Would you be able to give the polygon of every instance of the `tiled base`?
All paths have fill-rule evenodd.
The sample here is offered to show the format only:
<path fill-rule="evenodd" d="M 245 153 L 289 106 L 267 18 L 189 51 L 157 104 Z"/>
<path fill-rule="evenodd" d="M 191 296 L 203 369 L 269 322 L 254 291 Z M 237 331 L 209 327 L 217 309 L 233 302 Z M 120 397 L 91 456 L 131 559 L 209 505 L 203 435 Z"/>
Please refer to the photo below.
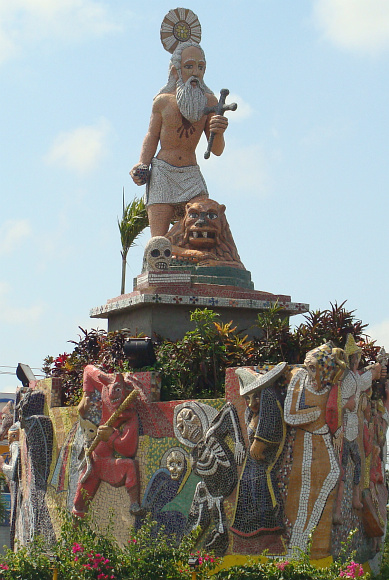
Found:
<path fill-rule="evenodd" d="M 291 297 L 287 295 L 276 295 L 266 292 L 226 285 L 192 283 L 194 279 L 185 272 L 148 272 L 137 277 L 137 289 L 130 293 L 108 300 L 105 305 L 93 308 L 90 313 L 91 318 L 108 318 L 108 331 L 129 328 L 132 334 L 143 333 L 148 336 L 158 335 L 175 340 L 182 338 L 188 330 L 193 329 L 190 320 L 190 313 L 197 308 L 209 308 L 219 313 L 222 321 L 226 323 L 232 320 L 239 330 L 243 330 L 251 336 L 255 336 L 255 329 L 251 328 L 256 323 L 257 313 L 268 309 L 276 303 L 283 307 L 286 316 L 308 312 L 309 304 L 291 302 Z"/>

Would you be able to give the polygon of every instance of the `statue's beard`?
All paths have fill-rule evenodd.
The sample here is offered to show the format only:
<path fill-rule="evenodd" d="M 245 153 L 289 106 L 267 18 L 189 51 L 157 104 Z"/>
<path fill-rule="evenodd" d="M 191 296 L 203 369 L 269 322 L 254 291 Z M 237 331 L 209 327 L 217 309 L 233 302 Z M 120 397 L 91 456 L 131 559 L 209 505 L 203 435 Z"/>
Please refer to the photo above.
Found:
<path fill-rule="evenodd" d="M 178 107 L 183 117 L 192 123 L 199 121 L 204 114 L 204 109 L 207 104 L 207 97 L 206 97 L 204 84 L 200 80 L 195 77 L 190 77 L 184 84 L 181 79 L 177 80 L 176 97 Z M 195 87 L 190 84 L 194 80 L 198 81 Z"/>

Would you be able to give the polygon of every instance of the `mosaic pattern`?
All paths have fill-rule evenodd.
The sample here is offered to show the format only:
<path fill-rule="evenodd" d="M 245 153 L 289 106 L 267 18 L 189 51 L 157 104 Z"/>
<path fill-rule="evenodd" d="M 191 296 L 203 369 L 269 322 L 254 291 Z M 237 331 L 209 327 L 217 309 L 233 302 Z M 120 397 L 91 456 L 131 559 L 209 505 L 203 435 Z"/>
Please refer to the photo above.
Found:
<path fill-rule="evenodd" d="M 141 510 L 139 503 L 139 491 L 138 464 L 134 459 L 137 451 L 139 422 L 135 408 L 130 399 L 131 393 L 140 383 L 132 377 L 127 376 L 125 381 L 122 375 L 108 375 L 102 372 L 98 368 L 88 365 L 84 369 L 83 387 L 84 395 L 79 407 L 81 427 L 84 440 L 84 459 L 78 468 L 80 472 L 72 513 L 79 517 L 84 517 L 90 501 L 94 498 L 102 480 L 114 487 L 125 486 L 131 501 L 130 514 L 137 515 Z M 91 399 L 95 394 L 96 389 L 101 393 L 101 419 L 98 427 L 91 419 L 95 417 L 90 415 Z M 93 424 L 96 428 L 90 439 L 89 433 L 93 432 Z"/>
<path fill-rule="evenodd" d="M 47 484 L 52 460 L 53 440 L 53 427 L 50 418 L 44 415 L 45 395 L 41 392 L 29 389 L 25 392 L 20 391 L 17 395 L 17 413 L 22 429 L 20 446 L 21 454 L 21 471 L 17 468 L 15 469 L 16 491 L 15 504 L 17 504 L 17 520 L 15 524 L 15 538 L 23 545 L 29 542 L 36 533 L 43 536 L 48 544 L 52 543 L 55 539 L 52 523 L 46 501 Z"/>
<path fill-rule="evenodd" d="M 237 465 L 242 463 L 245 451 L 245 447 L 236 410 L 229 402 L 217 414 L 214 408 L 199 402 L 186 402 L 176 406 L 174 413 L 174 426 L 175 434 L 179 442 L 191 449 L 192 467 L 193 473 L 201 479 L 197 484 L 188 517 L 186 529 L 189 532 L 200 526 L 204 534 L 209 527 L 213 529 L 207 533 L 204 543 L 206 549 L 215 551 L 216 555 L 222 555 L 226 552 L 229 542 L 228 528 L 224 508 L 224 499 L 234 491 L 238 481 Z M 230 449 L 226 440 L 229 435 L 233 442 L 233 450 Z"/>
<path fill-rule="evenodd" d="M 199 306 L 210 306 L 245 308 L 255 310 L 265 310 L 270 308 L 275 303 L 268 300 L 261 300 L 242 298 L 233 300 L 233 305 L 230 297 L 201 296 L 185 295 L 181 293 L 165 294 L 160 292 L 153 294 L 142 294 L 135 292 L 116 302 L 110 302 L 105 305 L 91 309 L 90 314 L 90 318 L 107 318 L 109 313 L 116 312 L 144 304 L 152 304 L 157 302 L 163 304 L 177 304 L 177 297 L 180 297 L 180 304 L 190 305 L 194 303 L 194 298 Z M 300 303 L 286 302 L 278 302 L 278 305 L 282 306 L 286 312 L 296 314 L 308 311 L 309 305 Z"/>
<path fill-rule="evenodd" d="M 140 392 L 131 417 L 126 417 L 120 437 L 124 434 L 127 422 L 138 426 L 135 435 L 137 446 L 128 457 L 128 444 L 124 455 L 109 445 L 108 463 L 119 460 L 131 461 L 138 471 L 137 495 L 140 510 L 131 514 L 134 499 L 126 486 L 114 487 L 106 477 L 100 481 L 91 503 L 99 529 L 110 525 L 119 541 L 125 542 L 132 526 L 139 527 L 147 512 L 178 541 L 199 524 L 202 529 L 200 544 L 220 555 L 230 553 L 257 554 L 268 548 L 270 554 L 285 555 L 306 547 L 309 534 L 313 531 L 312 558 L 329 562 L 328 557 L 337 556 L 350 531 L 359 528 L 353 543 L 362 562 L 368 560 L 373 568 L 382 545 L 383 532 L 385 528 L 387 495 L 382 462 L 389 418 L 389 397 L 372 401 L 368 390 L 361 394 L 357 411 L 359 426 L 356 440 L 361 462 L 358 488 L 363 509 L 352 508 L 355 484 L 355 464 L 350 454 L 344 461 L 344 474 L 339 477 L 343 454 L 342 447 L 337 446 L 339 431 L 345 428 L 342 422 L 342 386 L 337 379 L 340 366 L 339 350 L 328 344 L 308 353 L 304 366 L 287 366 L 273 384 L 267 385 L 266 376 L 273 376 L 272 366 L 247 369 L 244 387 L 233 369 L 228 369 L 226 375 L 226 396 L 228 400 L 169 402 L 158 402 L 159 382 L 156 372 L 125 376 Z M 47 503 L 54 526 L 59 527 L 55 506 L 72 507 L 75 478 L 79 483 L 80 469 L 72 457 L 86 439 L 88 429 L 96 430 L 96 421 L 103 424 L 111 412 L 109 394 L 110 376 L 107 380 L 108 399 L 96 385 L 94 378 L 92 391 L 89 379 L 86 388 L 94 402 L 79 422 L 75 408 L 48 408 L 54 427 L 54 457 L 51 465 L 49 490 L 45 493 L 49 461 L 38 467 L 36 459 L 29 457 L 26 438 L 33 436 L 30 430 L 21 429 L 19 483 L 19 506 L 15 530 L 16 537 L 25 543 L 36 532 L 29 523 L 29 511 L 38 498 L 36 492 L 28 494 L 27 485 L 35 473 L 35 488 L 41 487 L 41 499 Z M 28 413 L 41 414 L 45 395 L 37 392 L 31 399 Z M 53 536 L 53 528 L 41 503 L 37 525 Z M 340 520 L 332 521 L 340 497 Z M 92 455 L 92 466 L 99 469 L 100 457 Z M 32 443 L 31 451 L 39 457 L 39 452 Z M 339 481 L 345 483 L 339 496 Z M 48 397 L 46 382 L 43 386 Z"/>

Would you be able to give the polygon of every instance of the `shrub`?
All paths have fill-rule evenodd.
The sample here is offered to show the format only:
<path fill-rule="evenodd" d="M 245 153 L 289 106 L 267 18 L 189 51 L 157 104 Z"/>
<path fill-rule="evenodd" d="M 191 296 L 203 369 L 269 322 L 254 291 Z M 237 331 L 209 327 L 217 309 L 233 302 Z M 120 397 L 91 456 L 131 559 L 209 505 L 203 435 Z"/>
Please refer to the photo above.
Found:
<path fill-rule="evenodd" d="M 337 347 L 343 347 L 348 333 L 352 333 L 363 351 L 361 366 L 375 361 L 380 348 L 363 333 L 367 325 L 356 319 L 354 312 L 346 309 L 345 302 L 332 304 L 330 308 L 322 311 L 312 311 L 305 315 L 305 321 L 292 330 L 282 308 L 276 302 L 266 311 L 258 314 L 256 324 L 261 336 L 251 341 L 234 327 L 231 322 L 224 324 L 219 321 L 219 314 L 209 309 L 196 309 L 191 315 L 191 321 L 195 322 L 195 330 L 188 331 L 181 340 L 171 341 L 160 338 L 155 345 L 157 361 L 153 367 L 147 368 L 161 372 L 162 386 L 162 401 L 186 398 L 208 398 L 224 396 L 224 378 L 226 367 L 274 364 L 283 361 L 293 364 L 303 363 L 306 353 L 326 341 L 331 339 Z M 129 331 L 109 332 L 93 329 L 88 332 L 80 327 L 81 334 L 78 341 L 68 341 L 75 345 L 71 354 L 64 353 L 55 358 L 48 356 L 44 362 L 43 370 L 47 376 L 59 377 L 63 380 L 62 393 L 63 405 L 73 405 L 78 403 L 82 395 L 82 377 L 84 367 L 88 364 L 95 364 L 105 372 L 123 372 L 134 370 L 124 355 L 123 346 Z"/>

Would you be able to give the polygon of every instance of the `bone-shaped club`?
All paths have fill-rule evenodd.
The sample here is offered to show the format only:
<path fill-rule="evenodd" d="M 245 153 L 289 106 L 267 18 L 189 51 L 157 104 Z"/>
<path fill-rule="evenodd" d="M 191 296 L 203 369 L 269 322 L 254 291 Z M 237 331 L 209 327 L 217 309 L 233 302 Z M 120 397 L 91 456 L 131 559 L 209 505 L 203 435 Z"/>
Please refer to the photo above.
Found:
<path fill-rule="evenodd" d="M 224 112 L 228 110 L 235 111 L 237 108 L 237 103 L 232 103 L 228 105 L 225 104 L 225 100 L 229 93 L 229 89 L 221 89 L 220 94 L 220 98 L 218 104 L 212 107 L 206 107 L 204 110 L 204 114 L 207 115 L 212 112 L 214 112 L 218 115 L 224 116 Z M 204 154 L 204 158 L 209 159 L 213 144 L 213 142 L 215 137 L 215 133 L 211 131 L 208 142 L 207 150 Z"/>

